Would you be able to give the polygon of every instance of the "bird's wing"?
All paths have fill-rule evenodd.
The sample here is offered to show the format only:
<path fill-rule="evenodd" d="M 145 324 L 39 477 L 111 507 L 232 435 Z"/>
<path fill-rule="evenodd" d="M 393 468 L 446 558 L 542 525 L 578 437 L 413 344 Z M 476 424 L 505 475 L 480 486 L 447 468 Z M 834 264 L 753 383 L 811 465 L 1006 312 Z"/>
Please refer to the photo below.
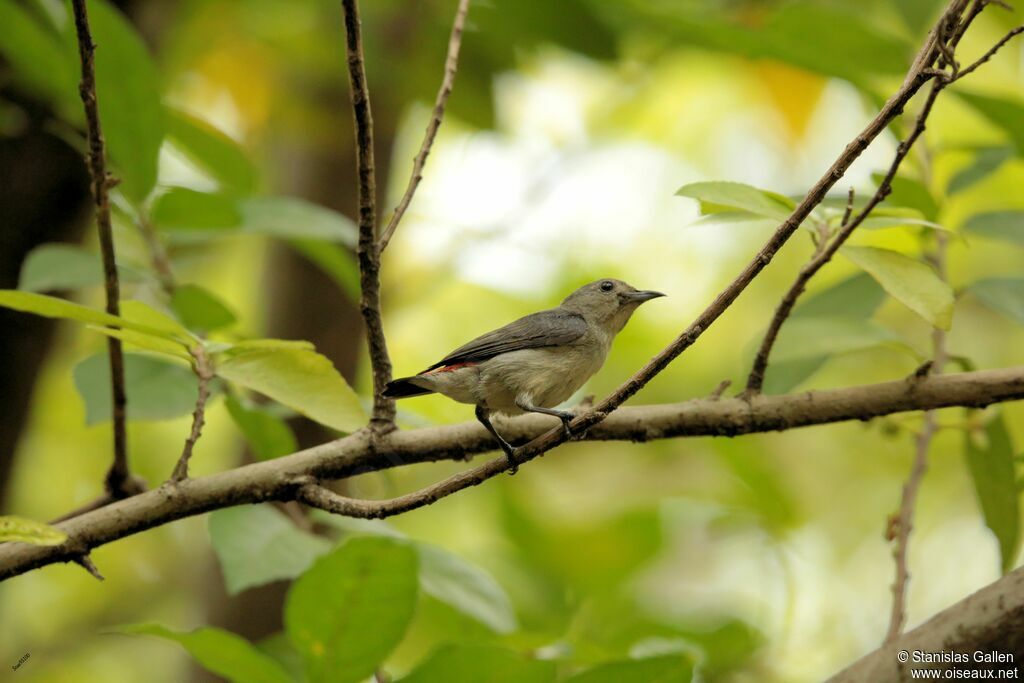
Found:
<path fill-rule="evenodd" d="M 556 309 L 551 309 L 526 316 L 503 327 L 485 334 L 456 349 L 440 361 L 430 366 L 424 373 L 439 367 L 459 363 L 478 362 L 492 358 L 500 354 L 518 350 L 547 347 L 568 344 L 580 338 L 587 330 L 585 320 L 578 314 Z"/>

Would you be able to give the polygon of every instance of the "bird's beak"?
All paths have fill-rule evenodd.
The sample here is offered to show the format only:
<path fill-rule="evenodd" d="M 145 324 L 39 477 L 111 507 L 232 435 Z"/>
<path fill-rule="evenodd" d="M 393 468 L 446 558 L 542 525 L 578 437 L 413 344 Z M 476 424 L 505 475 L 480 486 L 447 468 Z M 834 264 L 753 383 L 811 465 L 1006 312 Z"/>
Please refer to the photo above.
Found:
<path fill-rule="evenodd" d="M 626 301 L 630 303 L 635 303 L 639 304 L 653 299 L 666 296 L 664 293 L 648 290 L 642 290 L 626 293 L 623 295 Z"/>

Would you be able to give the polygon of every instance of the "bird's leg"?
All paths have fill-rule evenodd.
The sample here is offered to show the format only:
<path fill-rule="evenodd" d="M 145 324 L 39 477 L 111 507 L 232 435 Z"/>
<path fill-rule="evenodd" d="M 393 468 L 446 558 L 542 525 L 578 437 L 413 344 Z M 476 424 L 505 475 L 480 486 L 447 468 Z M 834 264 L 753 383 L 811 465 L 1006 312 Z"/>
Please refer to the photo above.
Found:
<path fill-rule="evenodd" d="M 510 474 L 515 474 L 518 469 L 518 462 L 515 455 L 516 449 L 503 438 L 496 430 L 489 418 L 489 411 L 482 406 L 477 405 L 475 411 L 476 418 L 498 442 L 506 457 L 510 466 Z"/>
<path fill-rule="evenodd" d="M 569 428 L 569 423 L 573 420 L 575 416 L 572 412 L 535 406 L 525 397 L 519 397 L 514 401 L 517 407 L 526 412 L 532 412 L 554 416 L 560 419 L 562 423 L 563 430 L 567 439 L 571 439 L 573 436 Z"/>

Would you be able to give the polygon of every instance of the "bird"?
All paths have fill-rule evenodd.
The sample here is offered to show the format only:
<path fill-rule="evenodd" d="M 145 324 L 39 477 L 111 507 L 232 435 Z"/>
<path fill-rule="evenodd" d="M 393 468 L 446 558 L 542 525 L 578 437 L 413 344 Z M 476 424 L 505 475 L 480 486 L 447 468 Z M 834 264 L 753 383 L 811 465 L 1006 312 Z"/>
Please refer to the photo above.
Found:
<path fill-rule="evenodd" d="M 510 415 L 538 413 L 559 418 L 568 438 L 572 436 L 568 426 L 575 413 L 556 408 L 568 399 L 603 366 L 614 339 L 642 303 L 666 295 L 658 291 L 640 290 L 618 279 L 604 278 L 584 285 L 567 296 L 558 307 L 533 313 L 469 341 L 416 375 L 395 379 L 386 384 L 383 396 L 396 399 L 438 393 L 461 403 L 475 405 L 475 417 L 495 439 L 507 458 L 512 474 L 518 469 L 517 450 L 497 432 L 490 418 L 495 413 Z"/>

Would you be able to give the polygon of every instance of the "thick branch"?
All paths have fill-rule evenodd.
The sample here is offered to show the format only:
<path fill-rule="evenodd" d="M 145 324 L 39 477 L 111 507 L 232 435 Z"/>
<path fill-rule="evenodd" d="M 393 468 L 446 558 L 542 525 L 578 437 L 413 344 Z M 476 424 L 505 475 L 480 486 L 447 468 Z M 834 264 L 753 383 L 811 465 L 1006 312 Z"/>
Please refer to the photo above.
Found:
<path fill-rule="evenodd" d="M 381 313 L 379 269 L 380 265 L 380 251 L 376 237 L 376 190 L 372 115 L 364 65 L 360 18 L 357 0 L 342 0 L 347 42 L 347 61 L 355 129 L 359 199 L 359 237 L 357 251 L 360 274 L 361 296 L 360 309 L 365 325 L 372 369 L 374 396 L 371 426 L 377 431 L 386 431 L 394 427 L 395 400 L 383 397 L 383 392 L 393 373 L 385 338 Z"/>
<path fill-rule="evenodd" d="M 87 159 L 95 208 L 104 275 L 106 311 L 113 315 L 119 315 L 119 284 L 112 231 L 109 192 L 113 180 L 107 175 L 105 146 L 98 109 L 94 62 L 95 45 L 92 40 L 85 0 L 73 0 L 72 5 L 77 34 L 81 67 L 80 95 L 85 109 L 89 153 Z M 106 477 L 106 487 L 110 497 L 119 498 L 139 492 L 131 476 L 127 460 L 126 401 L 123 352 L 121 340 L 108 336 L 108 352 L 111 375 L 112 419 L 114 443 L 114 458 Z"/>
<path fill-rule="evenodd" d="M 152 490 L 70 519 L 57 525 L 70 536 L 63 545 L 48 547 L 13 543 L 0 545 L 0 580 L 38 567 L 68 560 L 112 541 L 185 517 L 236 505 L 297 498 L 301 488 L 322 479 L 339 478 L 421 462 L 462 459 L 494 448 L 494 441 L 476 421 L 461 424 L 373 435 L 365 431 L 276 460 L 252 464 L 215 475 L 182 481 L 178 486 Z M 1024 366 L 1005 369 L 899 380 L 880 384 L 779 396 L 755 396 L 748 399 L 705 398 L 674 404 L 621 408 L 587 433 L 585 439 L 637 441 L 689 436 L 731 436 L 852 420 L 865 420 L 893 413 L 956 406 L 977 407 L 1024 398 Z M 358 501 L 361 505 L 376 506 L 386 514 L 415 508 L 502 472 L 508 463 L 500 457 L 423 492 L 392 501 Z M 523 443 L 551 426 L 554 419 L 534 414 L 510 420 L 501 430 L 512 442 Z M 535 447 L 528 457 L 543 451 Z"/>
<path fill-rule="evenodd" d="M 419 151 L 414 159 L 412 173 L 405 191 L 394 211 L 380 239 L 379 248 L 381 252 L 386 248 L 406 211 L 422 178 L 422 173 L 443 118 L 447 101 L 453 88 L 457 68 L 462 35 L 471 0 L 459 0 L 458 6 L 450 35 L 443 79 L 435 101 L 434 107 Z"/>
<path fill-rule="evenodd" d="M 987 671 L 1002 668 L 1012 671 L 1020 662 L 1020 653 L 1024 652 L 1024 568 L 1019 568 L 931 618 L 920 626 L 865 656 L 827 681 L 827 683 L 899 683 L 912 680 L 911 669 L 959 669 L 961 674 L 972 668 Z M 934 653 L 942 651 L 965 654 L 972 661 L 962 664 L 946 664 L 901 663 L 897 657 L 902 650 L 912 656 L 915 651 Z M 975 663 L 972 654 L 978 652 L 1012 654 L 1018 659 L 1014 664 Z"/>

